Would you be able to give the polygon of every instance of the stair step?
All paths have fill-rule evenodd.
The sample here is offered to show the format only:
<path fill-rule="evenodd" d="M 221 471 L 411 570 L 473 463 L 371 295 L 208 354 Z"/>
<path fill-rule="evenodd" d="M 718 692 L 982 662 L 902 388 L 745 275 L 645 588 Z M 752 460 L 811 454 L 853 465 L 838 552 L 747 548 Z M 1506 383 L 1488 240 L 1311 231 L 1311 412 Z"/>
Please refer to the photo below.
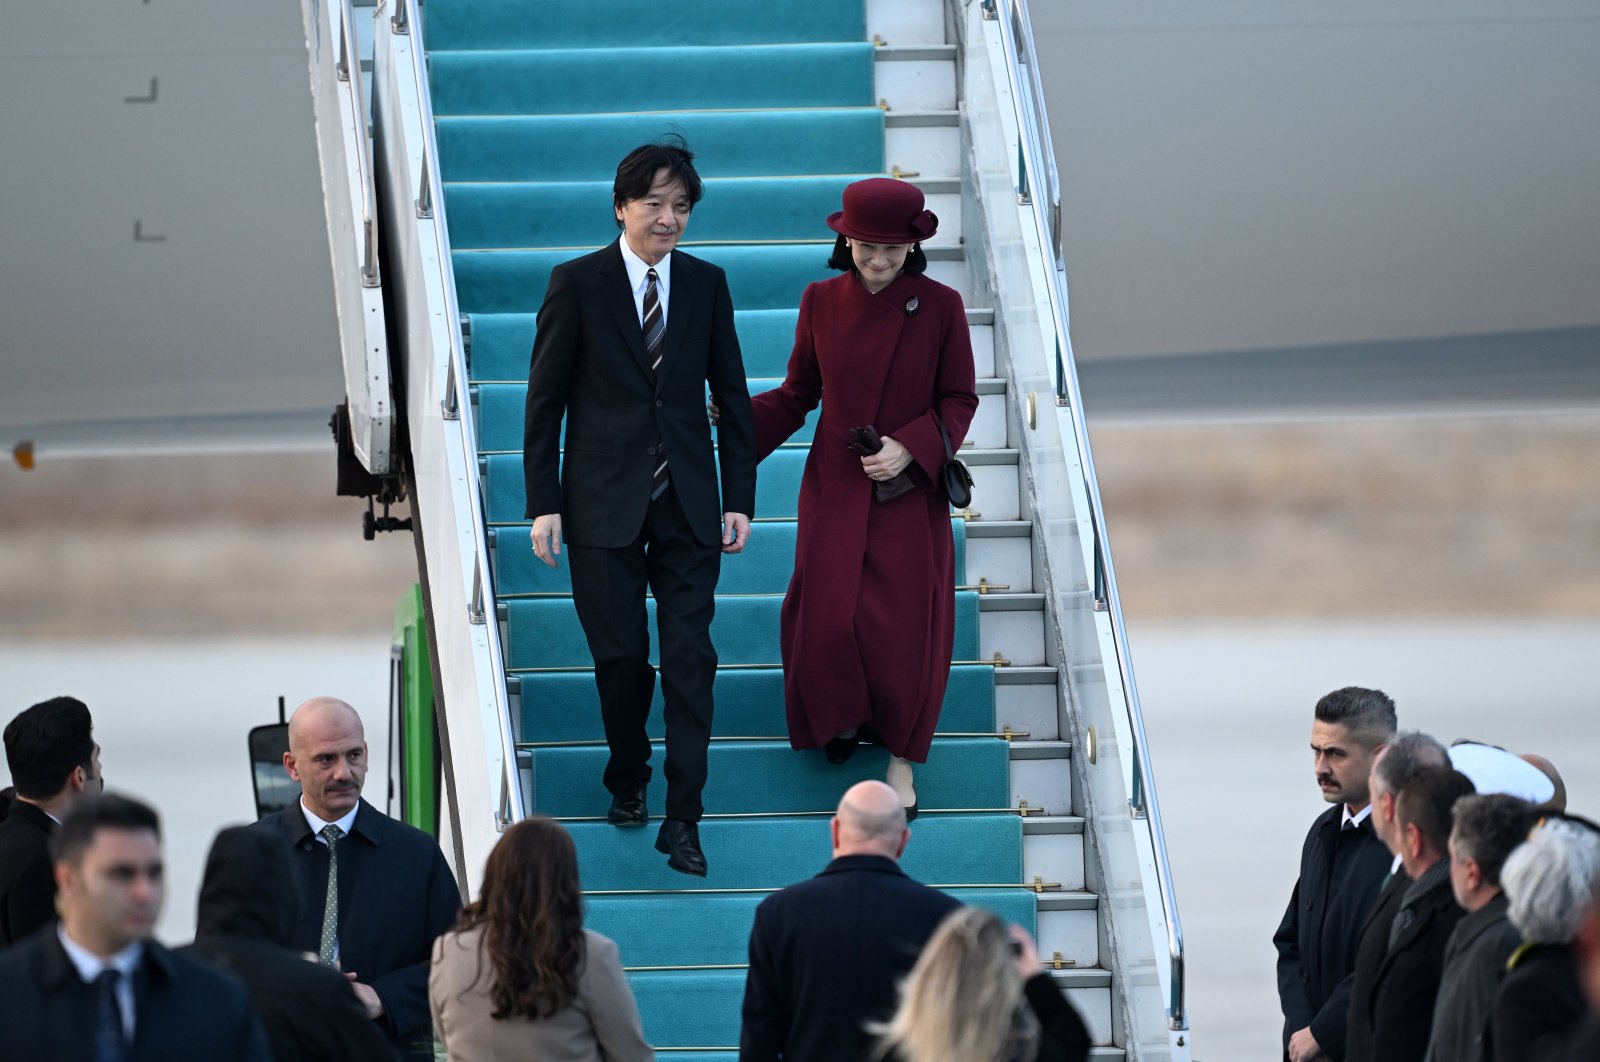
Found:
<path fill-rule="evenodd" d="M 798 529 L 795 520 L 763 521 L 749 539 L 742 555 L 723 557 L 717 593 L 726 595 L 785 594 L 792 574 Z M 564 563 L 552 568 L 533 556 L 528 535 L 519 528 L 506 527 L 490 529 L 495 594 L 499 602 L 525 596 L 571 594 L 570 567 Z M 952 519 L 952 529 L 958 585 L 968 585 L 962 577 L 966 562 L 966 521 Z"/>
<path fill-rule="evenodd" d="M 703 0 L 674 9 L 664 9 L 648 0 L 615 0 L 603 5 L 528 4 L 526 0 L 427 0 L 427 40 L 432 49 L 554 47 L 603 49 L 649 45 L 665 41 L 683 44 L 716 45 L 788 43 L 867 40 L 864 10 L 860 0 L 807 0 L 804 18 L 796 18 L 790 5 L 751 3 L 746 0 Z"/>
<path fill-rule="evenodd" d="M 655 825 L 624 831 L 603 822 L 573 822 L 567 827 L 579 849 L 583 887 L 591 893 L 673 893 L 780 888 L 815 874 L 830 858 L 829 832 L 824 817 L 768 817 L 702 820 L 699 833 L 711 867 L 708 878 L 697 879 L 672 871 L 654 848 Z M 935 886 L 980 885 L 1022 888 L 1022 819 L 1014 814 L 955 814 L 920 817 L 913 826 L 914 835 L 901 863 L 907 874 Z"/>
<path fill-rule="evenodd" d="M 444 185 L 453 249 L 562 249 L 563 260 L 614 241 L 617 235 L 611 204 L 612 180 L 599 181 L 553 181 L 455 182 Z M 684 234 L 698 243 L 792 241 L 816 245 L 811 254 L 825 263 L 834 238 L 823 222 L 829 213 L 838 210 L 844 186 L 869 174 L 842 175 L 705 179 L 703 200 L 695 206 Z M 792 315 L 780 336 L 786 357 L 794 332 Z M 517 346 L 525 362 L 534 333 L 530 320 L 525 340 Z M 526 363 L 511 378 L 526 379 Z"/>
<path fill-rule="evenodd" d="M 600 48 L 553 48 L 483 51 L 429 51 L 429 76 L 435 115 L 523 115 L 607 113 L 632 110 L 631 102 L 647 98 L 655 111 L 719 109 L 735 105 L 748 108 L 847 107 L 871 106 L 876 103 L 873 47 L 867 42 L 858 41 L 733 47 L 694 45 Z M 937 106 L 940 95 L 924 92 L 926 107 Z"/>
<path fill-rule="evenodd" d="M 783 244 L 752 246 L 717 244 L 699 245 L 685 241 L 682 248 L 725 269 L 733 302 L 748 309 L 775 309 L 796 306 L 805 286 L 834 274 L 826 267 L 827 249 L 819 244 Z M 470 312 L 512 313 L 536 311 L 547 287 L 551 269 L 591 249 L 583 248 L 531 250 L 456 250 L 452 257 L 461 306 Z"/>
<path fill-rule="evenodd" d="M 563 668 L 593 663 L 571 598 L 517 599 L 505 603 L 507 636 L 505 651 L 508 670 Z M 777 665 L 780 595 L 720 599 L 711 626 L 711 636 L 721 665 Z M 978 661 L 978 596 L 973 592 L 956 592 L 953 660 L 964 662 Z M 655 601 L 646 600 L 650 629 L 655 630 Z M 653 641 L 651 659 L 655 663 L 659 647 Z"/>
<path fill-rule="evenodd" d="M 477 438 L 480 453 L 522 451 L 527 386 L 524 382 L 472 384 L 472 393 L 478 416 Z M 980 449 L 1004 448 L 1006 443 L 1004 395 L 992 390 L 988 393 L 980 393 L 978 409 L 967 435 L 967 442 Z M 811 411 L 803 427 L 794 434 L 787 445 L 810 445 L 820 413 L 820 407 Z M 781 386 L 782 379 L 752 378 L 748 380 L 749 392 L 753 395 Z"/>
<path fill-rule="evenodd" d="M 585 925 L 617 942 L 625 968 L 697 965 L 741 966 L 747 962 L 749 934 L 756 908 L 770 893 L 749 893 L 701 894 L 685 898 L 669 896 L 590 896 L 585 898 Z M 949 892 L 964 903 L 992 910 L 1007 922 L 1020 924 L 1031 933 L 1036 932 L 1035 896 L 1021 889 L 956 889 Z M 693 904 L 689 911 L 678 907 L 683 904 Z"/>
<path fill-rule="evenodd" d="M 653 1026 L 647 1023 L 645 1035 L 656 1048 L 679 1046 L 702 1048 L 715 1045 L 732 1045 L 738 1042 L 740 1005 L 743 997 L 745 970 L 675 971 L 642 971 L 627 975 L 642 1012 L 660 1016 Z M 1075 996 L 1085 990 L 1106 993 L 1109 988 L 1109 973 L 1096 970 L 1073 970 L 1053 975 L 1060 985 Z"/>
<path fill-rule="evenodd" d="M 530 354 L 536 331 L 536 321 L 534 312 L 517 313 L 475 313 L 467 316 L 464 327 L 469 347 L 472 377 L 475 382 L 527 382 Z M 797 308 L 787 307 L 767 310 L 735 309 L 735 323 L 748 376 L 755 378 L 783 378 L 792 347 L 798 314 Z M 979 379 L 993 376 L 992 310 L 968 308 L 967 315 L 972 334 Z M 542 292 L 535 295 L 535 300 L 543 298 Z"/>
<path fill-rule="evenodd" d="M 970 513 L 980 514 L 970 518 L 1016 519 L 1020 505 L 1017 493 L 1017 452 L 1013 450 L 964 450 L 961 455 L 974 475 L 974 500 Z M 760 463 L 757 479 L 756 520 L 793 519 L 797 514 L 799 485 L 807 454 L 804 448 L 781 448 Z M 489 454 L 480 461 L 486 470 L 484 488 L 488 519 L 491 525 L 526 525 L 526 499 L 521 453 Z M 1010 496 L 1003 493 L 1009 484 Z"/>
<path fill-rule="evenodd" d="M 821 172 L 852 174 L 885 172 L 884 112 L 874 106 L 850 108 L 807 108 L 788 111 L 684 111 L 571 115 L 447 116 L 436 119 L 441 179 L 448 181 L 596 181 L 612 179 L 617 162 L 636 146 L 661 136 L 664 127 L 682 134 L 697 155 L 696 167 L 704 177 L 803 175 Z M 826 153 L 817 151 L 819 142 L 828 144 Z M 946 167 L 941 173 L 959 172 L 959 168 Z"/>
<path fill-rule="evenodd" d="M 521 699 L 521 736 L 532 741 L 575 741 L 592 737 L 599 722 L 599 701 L 592 670 L 510 676 L 511 691 Z M 782 672 L 778 667 L 761 668 L 719 668 L 714 681 L 713 737 L 787 733 Z M 995 696 L 994 669 L 987 665 L 953 666 L 938 724 L 940 732 L 995 733 Z M 661 690 L 657 686 L 647 728 L 652 738 L 663 737 Z"/>
<path fill-rule="evenodd" d="M 844 765 L 833 765 L 818 751 L 797 752 L 785 741 L 713 742 L 708 751 L 708 780 L 703 802 L 708 811 L 747 814 L 832 813 L 845 789 L 859 781 L 884 777 L 889 754 L 882 748 L 862 748 Z M 995 811 L 1007 808 L 1006 743 L 998 738 L 948 738 L 936 740 L 926 763 L 915 770 L 918 802 L 927 808 L 967 811 Z M 605 745 L 539 748 L 533 751 L 534 806 L 540 814 L 564 820 L 603 816 L 610 800 L 600 781 L 610 754 Z M 652 812 L 661 815 L 666 786 L 657 784 L 649 795 Z"/>

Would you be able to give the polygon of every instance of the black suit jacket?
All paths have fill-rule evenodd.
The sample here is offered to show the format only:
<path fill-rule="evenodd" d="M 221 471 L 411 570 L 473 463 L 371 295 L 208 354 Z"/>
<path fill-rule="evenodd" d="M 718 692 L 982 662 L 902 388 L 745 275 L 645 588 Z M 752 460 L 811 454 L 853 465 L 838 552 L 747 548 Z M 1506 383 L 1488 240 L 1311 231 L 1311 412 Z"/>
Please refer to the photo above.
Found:
<path fill-rule="evenodd" d="M 152 941 L 146 943 L 143 960 L 133 978 L 135 995 L 135 1036 L 127 1057 L 130 1062 L 196 1062 L 203 1059 L 225 1059 L 229 1062 L 273 1062 L 266 1038 L 245 988 L 224 973 L 199 960 L 175 953 Z M 0 1051 L 8 1062 L 93 1062 L 98 993 L 82 980 L 54 932 L 41 932 L 0 956 Z"/>
<path fill-rule="evenodd" d="M 666 329 L 659 374 L 650 365 L 619 242 L 554 268 L 538 318 L 526 406 L 524 469 L 528 517 L 560 513 L 564 539 L 573 545 L 618 548 L 633 542 L 644 522 L 660 445 L 665 447 L 672 483 L 697 539 L 704 545 L 720 544 L 722 512 L 754 515 L 756 464 L 752 414 L 726 277 L 718 267 L 680 251 L 672 252 Z M 713 451 L 704 399 L 707 383 L 720 409 L 717 455 Z M 564 460 L 557 445 L 563 414 L 566 420 Z"/>
<path fill-rule="evenodd" d="M 427 979 L 433 941 L 454 924 L 461 906 L 459 889 L 435 840 L 421 831 L 383 815 L 363 799 L 348 837 L 339 842 L 339 929 L 340 967 L 377 991 L 385 1009 L 383 1024 L 392 1042 L 404 1052 L 422 1053 L 421 1043 L 427 1040 L 426 1057 L 432 1058 Z M 320 943 L 328 865 L 327 847 L 316 841 L 297 802 L 249 827 L 276 833 L 297 875 L 300 896 L 299 915 L 291 931 L 290 947 L 315 953 Z"/>
<path fill-rule="evenodd" d="M 1344 1058 L 1351 977 L 1363 925 L 1377 898 L 1393 856 L 1371 828 L 1370 819 L 1352 831 L 1342 831 L 1343 805 L 1334 805 L 1317 818 L 1305 838 L 1300 863 L 1300 874 L 1273 942 L 1278 950 L 1277 976 L 1281 1010 L 1284 1015 L 1283 1046 L 1298 1030 L 1309 1027 L 1322 1050 L 1335 1062 Z"/>
<path fill-rule="evenodd" d="M 740 1062 L 834 1062 L 856 1056 L 865 1022 L 885 1019 L 895 1010 L 898 981 L 909 971 L 927 940 L 949 912 L 961 906 L 958 900 L 908 878 L 891 858 L 859 854 L 837 858 L 818 876 L 772 894 L 758 906 L 751 934 L 749 968 L 743 1005 Z"/>
<path fill-rule="evenodd" d="M 49 842 L 57 827 L 55 821 L 37 806 L 19 799 L 12 804 L 4 821 L 0 823 L 0 948 L 9 947 L 56 920 L 53 864 L 49 852 Z"/>
<path fill-rule="evenodd" d="M 1456 903 L 1447 879 L 1417 902 L 1414 921 L 1390 948 L 1388 941 L 1391 928 L 1411 881 L 1402 871 L 1386 887 L 1364 929 L 1353 975 L 1346 1062 L 1416 1062 L 1426 1055 L 1447 943 L 1465 912 Z"/>

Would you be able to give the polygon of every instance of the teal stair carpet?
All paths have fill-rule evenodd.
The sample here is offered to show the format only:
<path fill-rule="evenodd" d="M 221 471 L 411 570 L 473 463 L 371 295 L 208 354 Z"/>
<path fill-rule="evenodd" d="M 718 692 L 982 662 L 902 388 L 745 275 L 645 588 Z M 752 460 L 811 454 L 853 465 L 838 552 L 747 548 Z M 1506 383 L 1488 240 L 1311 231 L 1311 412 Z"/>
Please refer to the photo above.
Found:
<path fill-rule="evenodd" d="M 772 891 L 816 873 L 829 859 L 827 818 L 845 787 L 885 771 L 886 752 L 867 747 L 844 767 L 788 747 L 777 636 L 781 597 L 792 573 L 797 491 L 810 440 L 809 427 L 759 467 L 757 521 L 747 554 L 724 558 L 713 634 L 720 658 L 703 841 L 711 869 L 704 881 L 674 873 L 653 849 L 655 829 L 621 831 L 602 821 L 609 799 L 600 782 L 606 756 L 590 657 L 572 605 L 567 570 L 539 564 L 528 549 L 521 464 L 523 402 L 537 309 L 553 266 L 617 238 L 609 195 L 615 165 L 633 146 L 677 132 L 696 150 L 707 194 L 690 219 L 683 247 L 726 268 L 752 389 L 774 387 L 784 374 L 802 288 L 825 276 L 832 235 L 823 224 L 848 182 L 884 171 L 884 119 L 874 100 L 874 48 L 866 41 L 864 0 L 705 0 L 671 9 L 637 0 L 559 6 L 550 0 L 429 0 L 424 27 L 457 294 L 464 315 L 499 614 L 505 628 L 508 686 L 520 696 L 520 745 L 531 759 L 535 811 L 564 820 L 578 843 L 589 925 L 617 941 L 652 1043 L 682 1062 L 730 1059 L 737 1043 L 748 933 L 755 905 Z M 995 731 L 994 668 L 978 663 L 978 595 L 960 591 L 954 666 L 930 760 L 917 776 L 922 808 L 904 865 L 911 874 L 1033 929 L 1034 895 L 1022 886 L 1022 819 L 1007 811 L 1009 746 Z M 954 520 L 958 583 L 964 582 L 965 523 Z M 664 789 L 659 777 L 649 796 L 659 818 Z M 658 692 L 650 733 L 662 738 Z"/>

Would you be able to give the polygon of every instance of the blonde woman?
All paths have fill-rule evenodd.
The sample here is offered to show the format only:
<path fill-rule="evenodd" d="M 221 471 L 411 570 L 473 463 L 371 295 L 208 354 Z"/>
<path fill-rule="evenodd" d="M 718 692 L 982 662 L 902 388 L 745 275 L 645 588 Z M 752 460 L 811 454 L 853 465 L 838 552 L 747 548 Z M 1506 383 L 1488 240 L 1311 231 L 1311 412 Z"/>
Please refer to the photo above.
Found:
<path fill-rule="evenodd" d="M 991 911 L 966 906 L 950 914 L 928 942 L 902 988 L 900 1007 L 888 1023 L 871 1028 L 879 1038 L 866 1058 L 888 1062 L 1081 1062 L 1087 1058 L 1090 1040 L 1082 1020 L 1049 975 L 1042 970 L 1032 939 L 1018 926 L 1007 927 Z"/>

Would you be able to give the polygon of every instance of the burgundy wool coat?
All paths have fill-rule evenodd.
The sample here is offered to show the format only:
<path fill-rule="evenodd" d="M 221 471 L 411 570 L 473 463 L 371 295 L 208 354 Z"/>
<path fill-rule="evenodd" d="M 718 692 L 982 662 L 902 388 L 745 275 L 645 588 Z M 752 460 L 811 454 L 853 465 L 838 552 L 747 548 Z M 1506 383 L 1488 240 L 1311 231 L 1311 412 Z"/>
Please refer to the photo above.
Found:
<path fill-rule="evenodd" d="M 800 485 L 795 566 L 780 617 L 788 729 L 793 748 L 814 748 L 851 727 L 869 723 L 893 755 L 925 763 L 948 680 L 954 633 L 954 554 L 948 502 L 942 487 L 943 446 L 933 414 L 942 416 L 954 448 L 959 448 L 977 407 L 970 333 L 959 293 L 924 276 L 902 274 L 874 296 L 850 273 L 808 286 L 801 299 L 795 342 L 782 387 L 753 396 L 758 456 L 764 458 L 791 436 L 820 401 L 822 410 Z M 920 488 L 881 505 L 873 502 L 873 488 L 849 442 L 848 429 L 868 424 L 907 447 L 913 458 L 909 473 Z"/>

